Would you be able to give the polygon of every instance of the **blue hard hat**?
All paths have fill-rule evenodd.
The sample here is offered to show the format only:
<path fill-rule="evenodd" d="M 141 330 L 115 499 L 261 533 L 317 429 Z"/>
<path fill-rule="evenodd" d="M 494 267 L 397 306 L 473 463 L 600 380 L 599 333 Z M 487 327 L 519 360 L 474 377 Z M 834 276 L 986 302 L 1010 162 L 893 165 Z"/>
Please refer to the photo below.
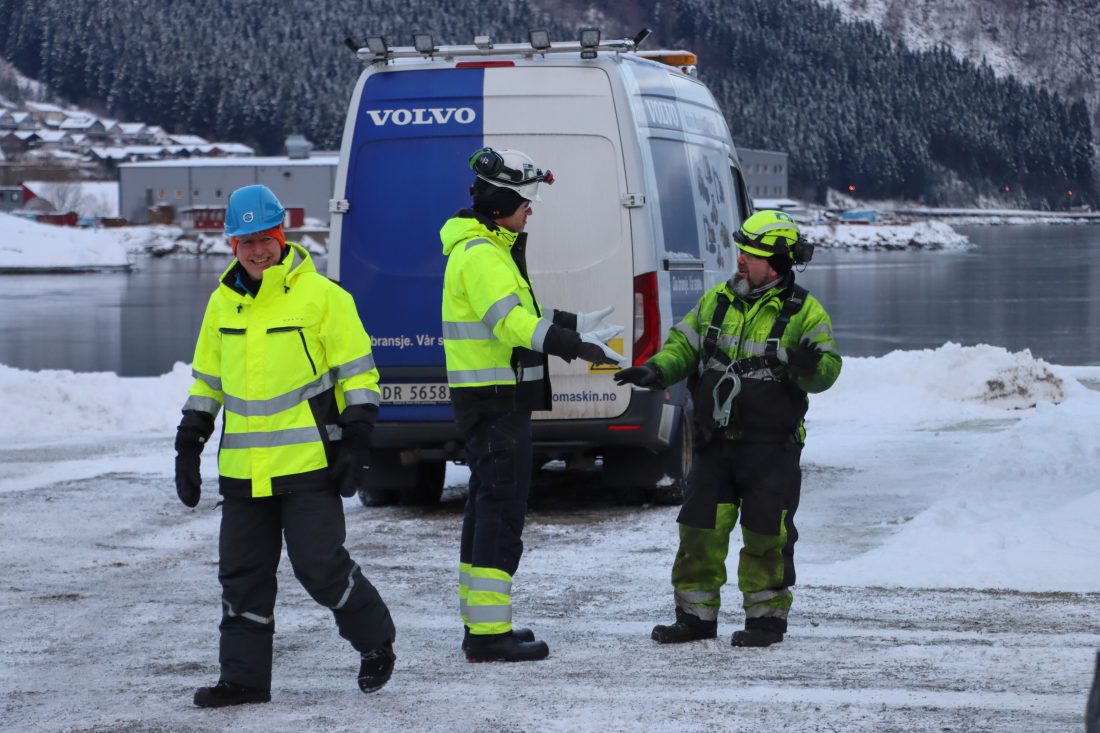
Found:
<path fill-rule="evenodd" d="M 265 185 L 255 184 L 236 189 L 230 196 L 224 222 L 224 234 L 229 237 L 242 237 L 248 234 L 264 231 L 276 227 L 284 222 L 285 210 L 273 192 Z"/>

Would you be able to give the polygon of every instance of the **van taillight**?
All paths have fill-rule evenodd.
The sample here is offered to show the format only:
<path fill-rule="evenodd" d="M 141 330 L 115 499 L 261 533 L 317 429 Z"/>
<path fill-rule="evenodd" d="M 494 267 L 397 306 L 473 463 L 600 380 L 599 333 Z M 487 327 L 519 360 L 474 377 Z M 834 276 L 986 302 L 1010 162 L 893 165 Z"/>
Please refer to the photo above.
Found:
<path fill-rule="evenodd" d="M 660 349 L 660 324 L 658 300 L 657 272 L 651 272 L 634 277 L 634 337 L 633 364 L 637 366 L 642 364 Z"/>

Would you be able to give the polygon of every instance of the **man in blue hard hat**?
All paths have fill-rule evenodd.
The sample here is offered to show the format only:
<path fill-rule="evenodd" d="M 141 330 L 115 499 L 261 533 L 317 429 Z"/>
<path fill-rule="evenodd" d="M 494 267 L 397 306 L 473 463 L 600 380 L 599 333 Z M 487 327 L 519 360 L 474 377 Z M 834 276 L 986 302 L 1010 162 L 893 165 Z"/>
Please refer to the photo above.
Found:
<path fill-rule="evenodd" d="M 393 671 L 395 629 L 386 605 L 345 549 L 345 522 L 341 497 L 354 495 L 369 454 L 369 444 L 381 397 L 369 339 L 349 294 L 317 272 L 307 250 L 284 237 L 284 208 L 267 186 L 251 185 L 232 192 L 224 226 L 235 256 L 207 305 L 193 360 L 193 382 L 176 438 L 176 485 L 179 498 L 188 507 L 197 506 L 201 494 L 200 453 L 212 434 L 217 413 L 225 407 L 218 457 L 222 513 L 219 546 L 219 567 L 223 612 L 220 627 L 220 679 L 216 685 L 197 689 L 193 703 L 202 708 L 270 701 L 277 570 L 284 538 L 294 574 L 317 602 L 331 609 L 340 634 L 361 654 L 358 684 L 363 693 L 379 690 Z"/>

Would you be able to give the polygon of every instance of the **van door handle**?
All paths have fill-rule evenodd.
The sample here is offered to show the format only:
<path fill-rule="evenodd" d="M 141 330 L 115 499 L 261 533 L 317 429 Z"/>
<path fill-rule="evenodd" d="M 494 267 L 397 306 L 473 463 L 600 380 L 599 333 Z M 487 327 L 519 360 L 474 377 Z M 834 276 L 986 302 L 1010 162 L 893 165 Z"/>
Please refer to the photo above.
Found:
<path fill-rule="evenodd" d="M 662 261 L 665 271 L 701 271 L 705 269 L 704 261 L 697 259 L 675 259 L 667 258 Z"/>

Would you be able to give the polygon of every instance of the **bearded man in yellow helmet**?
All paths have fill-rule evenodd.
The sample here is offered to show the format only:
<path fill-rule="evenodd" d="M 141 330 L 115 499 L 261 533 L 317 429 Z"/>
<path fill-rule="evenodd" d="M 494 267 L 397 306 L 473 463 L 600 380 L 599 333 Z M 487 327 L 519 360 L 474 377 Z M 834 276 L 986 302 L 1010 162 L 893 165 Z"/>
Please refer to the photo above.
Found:
<path fill-rule="evenodd" d="M 803 419 L 808 406 L 807 393 L 822 392 L 834 384 L 842 367 L 829 316 L 818 300 L 796 284 L 792 265 L 807 263 L 812 256 L 812 246 L 801 241 L 797 224 L 783 211 L 763 210 L 746 219 L 734 238 L 740 250 L 735 276 L 705 293 L 693 309 L 671 330 L 663 348 L 643 365 L 617 372 L 615 381 L 655 390 L 692 377 L 697 443 L 683 507 L 679 515 L 680 543 L 672 571 L 677 620 L 671 625 L 657 625 L 650 636 L 659 643 L 679 643 L 715 637 L 730 534 L 740 515 L 743 543 L 738 566 L 738 581 L 746 617 L 744 629 L 734 632 L 731 642 L 734 647 L 762 647 L 783 641 L 795 578 L 793 547 L 798 535 L 793 520 L 800 498 L 800 457 L 805 438 Z"/>

